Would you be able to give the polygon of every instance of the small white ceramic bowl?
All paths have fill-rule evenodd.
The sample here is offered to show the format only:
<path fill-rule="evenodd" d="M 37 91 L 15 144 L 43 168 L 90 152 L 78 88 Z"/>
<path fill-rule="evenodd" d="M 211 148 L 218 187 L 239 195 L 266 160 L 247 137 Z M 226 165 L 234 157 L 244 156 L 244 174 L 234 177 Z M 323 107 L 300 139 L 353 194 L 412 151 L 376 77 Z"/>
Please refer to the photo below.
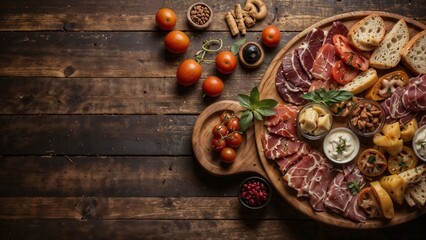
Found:
<path fill-rule="evenodd" d="M 424 139 L 420 139 L 421 136 L 419 135 L 424 135 L 422 134 L 426 133 L 426 125 L 421 126 L 423 127 L 418 128 L 413 138 L 412 145 L 412 147 L 415 153 L 419 159 L 426 162 L 426 156 L 420 155 L 417 148 L 419 147 L 418 142 L 421 141 L 426 141 L 426 136 Z"/>
<path fill-rule="evenodd" d="M 333 162 L 338 164 L 342 164 L 347 163 L 353 160 L 358 154 L 360 147 L 360 142 L 358 136 L 348 128 L 344 127 L 338 127 L 340 128 L 335 128 L 330 131 L 324 139 L 323 144 L 323 149 L 324 153 L 329 160 Z M 335 140 L 337 136 L 336 135 L 339 131 L 343 134 L 348 135 L 352 137 L 354 142 L 352 144 L 354 148 L 353 152 L 348 156 L 343 159 L 338 159 L 332 156 L 329 150 L 330 141 Z"/>

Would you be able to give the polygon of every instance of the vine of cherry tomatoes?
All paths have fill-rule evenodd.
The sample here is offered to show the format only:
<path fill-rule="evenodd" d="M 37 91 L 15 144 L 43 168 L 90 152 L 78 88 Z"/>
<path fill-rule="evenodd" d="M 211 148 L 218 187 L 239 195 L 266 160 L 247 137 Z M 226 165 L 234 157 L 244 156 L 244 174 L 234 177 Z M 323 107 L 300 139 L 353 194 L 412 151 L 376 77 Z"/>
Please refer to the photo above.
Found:
<path fill-rule="evenodd" d="M 240 127 L 240 119 L 231 112 L 225 110 L 220 117 L 220 123 L 215 125 L 212 129 L 213 139 L 212 137 L 211 145 L 214 150 L 220 153 L 220 157 L 222 161 L 226 163 L 231 163 L 235 161 L 236 155 L 236 149 L 241 145 L 243 141 L 243 137 L 241 132 L 239 131 Z"/>

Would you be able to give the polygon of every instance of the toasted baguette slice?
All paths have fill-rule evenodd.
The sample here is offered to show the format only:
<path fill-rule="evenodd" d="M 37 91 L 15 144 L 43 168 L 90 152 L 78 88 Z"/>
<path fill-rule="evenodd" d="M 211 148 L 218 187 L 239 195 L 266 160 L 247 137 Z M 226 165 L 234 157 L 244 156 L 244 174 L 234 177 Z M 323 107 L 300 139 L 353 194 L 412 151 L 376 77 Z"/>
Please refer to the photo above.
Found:
<path fill-rule="evenodd" d="M 370 66 L 380 69 L 388 69 L 394 67 L 399 63 L 401 58 L 400 53 L 405 44 L 409 41 L 409 35 L 408 28 L 404 20 L 401 19 L 393 26 L 389 33 L 386 34 L 384 38 L 380 43 L 378 47 L 374 50 L 369 60 Z"/>
<path fill-rule="evenodd" d="M 379 15 L 375 14 L 371 14 L 361 20 L 351 27 L 348 34 L 348 39 L 351 44 L 357 49 L 361 51 L 372 51 L 375 47 L 379 45 L 385 34 L 385 24 L 383 20 Z"/>
<path fill-rule="evenodd" d="M 412 169 L 407 170 L 398 174 L 401 178 L 403 178 L 407 186 L 410 185 L 414 184 L 418 182 L 422 179 L 423 175 L 425 175 L 426 171 L 426 164 L 422 164 Z"/>
<path fill-rule="evenodd" d="M 426 29 L 413 37 L 403 48 L 401 52 L 401 59 L 404 65 L 411 71 L 416 74 L 426 74 Z"/>
<path fill-rule="evenodd" d="M 352 94 L 357 94 L 369 88 L 375 84 L 378 79 L 377 71 L 373 68 L 369 68 L 369 69 L 365 71 L 360 73 L 350 82 L 346 84 L 339 89 L 344 90 L 354 93 Z"/>
<path fill-rule="evenodd" d="M 408 191 L 410 190 L 408 189 L 406 189 L 405 196 L 405 200 L 410 207 L 412 207 L 416 206 L 416 202 L 413 199 Z M 414 187 L 415 186 L 411 186 L 410 188 Z"/>
<path fill-rule="evenodd" d="M 426 177 L 424 174 L 421 178 L 420 182 L 419 182 L 411 188 L 408 189 L 408 191 L 410 194 L 410 195 L 419 208 L 421 208 L 425 205 L 426 201 Z"/>

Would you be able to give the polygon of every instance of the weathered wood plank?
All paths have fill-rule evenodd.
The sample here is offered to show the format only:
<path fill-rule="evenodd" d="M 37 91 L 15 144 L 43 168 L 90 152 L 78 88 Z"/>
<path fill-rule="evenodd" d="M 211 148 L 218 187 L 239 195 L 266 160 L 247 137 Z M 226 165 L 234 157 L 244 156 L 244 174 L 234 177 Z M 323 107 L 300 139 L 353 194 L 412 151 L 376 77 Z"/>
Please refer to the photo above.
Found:
<path fill-rule="evenodd" d="M 35 115 L 23 116 L 15 115 L 11 116 L 3 115 L 0 119 L 0 155 L 47 155 L 51 154 L 72 155 L 192 155 L 191 139 L 192 131 L 196 116 L 191 115 L 118 115 L 114 116 L 100 115 L 55 115 L 39 116 Z"/>
<path fill-rule="evenodd" d="M 248 219 L 276 219 L 287 220 L 308 219 L 286 204 L 283 199 L 275 197 L 266 208 L 258 211 L 252 211 L 242 207 L 235 195 L 231 197 L 124 197 L 126 198 L 118 197 L 114 198 L 108 197 L 66 197 L 62 198 L 56 197 L 0 197 L 0 219 L 67 219 L 86 220 L 90 219 L 103 220 L 128 219 L 138 220 L 159 219 L 173 219 L 210 220 L 237 219 L 241 218 Z"/>
<path fill-rule="evenodd" d="M 140 1 L 136 0 L 102 1 L 52 1 L 47 2 L 40 0 L 32 1 L 0 1 L 0 31 L 32 31 L 36 30 L 79 31 L 149 31 L 158 30 L 155 25 L 155 12 L 162 7 L 170 7 L 176 12 L 178 20 L 176 29 L 191 30 L 186 20 L 186 11 L 189 6 L 196 1 L 175 0 L 163 1 L 154 1 L 150 0 Z M 260 31 L 268 23 L 273 22 L 286 31 L 300 31 L 318 21 L 340 13 L 352 11 L 379 10 L 402 14 L 426 23 L 425 6 L 422 0 L 403 1 L 399 0 L 388 1 L 384 0 L 376 1 L 342 1 L 338 0 L 316 1 L 309 0 L 297 1 L 265 1 L 268 8 L 268 16 L 248 31 Z M 233 9 L 233 3 L 225 0 L 219 0 L 215 4 L 210 3 L 216 17 L 208 30 L 217 31 L 229 31 L 223 18 L 226 12 Z M 244 0 L 234 2 L 244 4 Z"/>
<path fill-rule="evenodd" d="M 46 157 L 10 157 L 0 156 L 0 197 L 60 197 L 93 196 L 128 197 L 159 197 L 163 196 L 200 197 L 236 196 L 238 187 L 241 181 L 252 174 L 246 174 L 224 177 L 213 176 L 203 170 L 193 157 L 100 157 L 68 156 Z"/>
<path fill-rule="evenodd" d="M 426 234 L 425 228 L 418 227 L 425 223 L 424 219 L 385 229 L 366 230 L 358 229 L 345 229 L 329 226 L 311 221 L 297 220 L 288 221 L 278 220 L 223 220 L 219 221 L 213 220 L 109 220 L 102 221 L 52 220 L 0 220 L 0 239 L 45 239 L 47 231 L 51 239 L 133 239 L 137 238 L 150 239 L 265 239 L 295 239 L 308 240 L 315 239 L 319 240 L 334 239 L 368 239 L 372 237 L 379 240 L 418 239 Z"/>
<path fill-rule="evenodd" d="M 84 33 L 50 32 L 35 33 L 25 32 L 0 32 L 0 76 L 45 77 L 156 77 L 161 78 L 168 77 L 175 78 L 177 67 L 181 61 L 187 58 L 194 58 L 195 53 L 201 48 L 203 41 L 210 39 L 216 39 L 220 38 L 224 40 L 223 50 L 228 50 L 235 40 L 227 33 L 203 32 L 205 33 L 192 32 L 188 33 L 191 43 L 186 53 L 179 55 L 168 53 L 163 44 L 164 32 L 138 32 Z M 252 77 L 254 72 L 259 77 L 263 76 L 268 64 L 285 43 L 293 37 L 296 33 L 283 33 L 281 44 L 277 47 L 266 51 L 265 62 L 261 68 L 254 71 L 247 70 L 239 66 L 231 76 L 238 79 L 246 79 Z M 203 73 L 202 78 L 217 74 L 225 79 L 230 77 L 216 73 L 214 64 L 203 64 Z M 247 41 L 258 41 L 261 33 L 251 33 L 246 36 Z M 214 59 L 215 54 L 209 54 L 208 59 Z"/>

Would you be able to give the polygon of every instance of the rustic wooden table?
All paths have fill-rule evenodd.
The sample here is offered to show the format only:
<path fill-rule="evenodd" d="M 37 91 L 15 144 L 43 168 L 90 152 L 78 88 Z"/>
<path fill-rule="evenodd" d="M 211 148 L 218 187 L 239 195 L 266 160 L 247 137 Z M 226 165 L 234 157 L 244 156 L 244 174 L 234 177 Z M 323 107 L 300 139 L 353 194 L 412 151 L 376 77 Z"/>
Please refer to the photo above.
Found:
<path fill-rule="evenodd" d="M 175 75 L 176 67 L 184 58 L 192 58 L 205 39 L 220 38 L 224 40 L 224 48 L 228 48 L 238 38 L 232 38 L 223 19 L 225 12 L 233 8 L 234 3 L 244 4 L 243 0 L 231 2 L 224 0 L 208 1 L 216 16 L 208 31 L 194 31 L 186 22 L 186 10 L 194 1 L 111 0 L 97 1 L 78 0 L 70 1 L 19 1 L 1 0 L 0 8 L 0 239 L 128 239 L 132 238 L 153 239 L 295 239 L 350 239 L 363 238 L 386 239 L 417 239 L 426 236 L 425 216 L 391 228 L 368 230 L 343 229 L 316 222 L 300 214 L 275 193 L 272 201 L 265 210 L 250 211 L 241 207 L 236 196 L 237 187 L 248 174 L 225 177 L 212 176 L 200 167 L 194 157 L 191 145 L 192 128 L 199 113 L 213 102 L 227 99 L 236 100 L 237 93 L 248 93 L 254 85 L 259 83 L 269 63 L 281 47 L 300 31 L 324 18 L 349 11 L 378 10 L 397 13 L 426 23 L 426 4 L 424 0 L 360 1 L 339 0 L 307 1 L 266 1 L 269 13 L 267 17 L 248 31 L 246 40 L 259 42 L 260 31 L 269 23 L 275 23 L 282 31 L 282 42 L 276 49 L 267 49 L 265 63 L 258 69 L 248 71 L 239 66 L 231 76 L 223 76 L 226 86 L 223 94 L 217 98 L 202 98 L 201 81 L 194 87 L 177 86 Z M 161 6 L 174 9 L 178 17 L 177 29 L 185 31 L 190 37 L 191 45 L 185 54 L 177 55 L 167 53 L 162 42 L 166 33 L 155 26 L 154 15 Z M 203 78 L 216 73 L 214 65 L 204 65 Z"/>

